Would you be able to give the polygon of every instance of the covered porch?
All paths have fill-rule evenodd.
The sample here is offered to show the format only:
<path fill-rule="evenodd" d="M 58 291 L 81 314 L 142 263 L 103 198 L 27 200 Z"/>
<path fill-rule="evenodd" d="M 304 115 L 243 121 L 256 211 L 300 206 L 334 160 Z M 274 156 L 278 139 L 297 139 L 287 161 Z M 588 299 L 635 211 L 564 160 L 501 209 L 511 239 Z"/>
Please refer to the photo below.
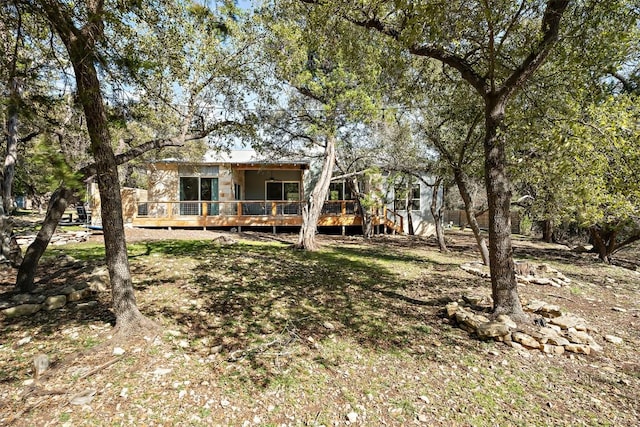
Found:
<path fill-rule="evenodd" d="M 311 180 L 308 162 L 286 162 L 280 163 L 259 161 L 192 163 L 173 161 L 155 162 L 149 166 L 149 186 L 147 191 L 130 193 L 131 200 L 122 204 L 131 207 L 124 213 L 126 222 L 137 227 L 186 228 L 235 228 L 240 230 L 244 227 L 272 227 L 274 231 L 279 227 L 298 227 L 302 225 L 302 209 L 305 198 L 305 183 Z M 362 226 L 362 218 L 358 211 L 357 202 L 346 197 L 348 192 L 332 184 L 331 198 L 324 203 L 318 227 L 342 227 L 343 233 L 346 227 Z M 401 217 L 396 217 L 385 209 L 373 214 L 373 225 L 377 226 L 385 224 L 400 227 Z"/>

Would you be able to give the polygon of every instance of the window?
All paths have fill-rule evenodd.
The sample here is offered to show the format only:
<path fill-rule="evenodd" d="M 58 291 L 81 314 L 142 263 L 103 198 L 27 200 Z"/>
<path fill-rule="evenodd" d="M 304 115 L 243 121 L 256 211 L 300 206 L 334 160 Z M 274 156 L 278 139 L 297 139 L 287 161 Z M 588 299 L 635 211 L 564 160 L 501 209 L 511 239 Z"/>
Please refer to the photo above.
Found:
<path fill-rule="evenodd" d="M 277 212 L 279 215 L 284 214 L 300 214 L 300 204 L 298 203 L 300 199 L 300 183 L 291 181 L 287 182 L 281 181 L 266 181 L 266 199 L 270 201 L 288 201 L 293 203 L 277 204 Z"/>
<path fill-rule="evenodd" d="M 300 201 L 300 182 L 269 181 L 266 182 L 266 183 L 266 199 L 274 201 L 282 200 L 295 201 Z"/>
<path fill-rule="evenodd" d="M 328 195 L 328 200 L 334 201 L 335 200 L 354 200 L 355 198 L 349 189 L 347 184 L 344 180 L 340 182 L 331 182 Z"/>
<path fill-rule="evenodd" d="M 180 215 L 202 215 L 202 206 L 201 201 L 218 201 L 218 178 L 206 177 L 188 177 L 184 176 L 180 178 Z M 218 215 L 219 211 L 218 203 L 207 203 L 207 215 Z"/>
<path fill-rule="evenodd" d="M 408 189 L 405 187 L 396 187 L 394 192 L 395 196 L 394 205 L 394 210 L 398 211 L 407 210 L 420 210 L 420 185 L 413 185 Z"/>

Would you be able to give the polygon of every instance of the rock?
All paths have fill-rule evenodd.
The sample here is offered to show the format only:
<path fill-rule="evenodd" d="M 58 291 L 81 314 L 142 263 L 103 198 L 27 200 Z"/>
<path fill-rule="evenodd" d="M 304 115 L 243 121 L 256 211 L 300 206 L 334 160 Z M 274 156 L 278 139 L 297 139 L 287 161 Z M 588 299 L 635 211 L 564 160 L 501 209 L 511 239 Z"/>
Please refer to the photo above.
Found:
<path fill-rule="evenodd" d="M 115 347 L 113 350 L 113 355 L 120 356 L 124 354 L 125 354 L 125 350 L 123 348 L 119 347 Z"/>
<path fill-rule="evenodd" d="M 583 253 L 590 252 L 593 248 L 593 246 L 591 245 L 580 245 L 571 249 L 572 252 L 579 253 Z"/>
<path fill-rule="evenodd" d="M 16 294 L 11 299 L 14 303 L 19 304 L 40 304 L 44 301 L 46 297 L 40 294 Z"/>
<path fill-rule="evenodd" d="M 457 302 L 451 302 L 446 305 L 445 309 L 448 317 L 451 318 L 455 315 L 459 308 L 460 308 Z"/>
<path fill-rule="evenodd" d="M 70 294 L 76 290 L 73 286 L 66 286 L 59 290 L 60 295 L 61 294 L 63 294 L 68 296 Z"/>
<path fill-rule="evenodd" d="M 70 404 L 75 405 L 88 405 L 93 399 L 98 390 L 95 389 L 89 389 L 76 394 L 70 399 Z"/>
<path fill-rule="evenodd" d="M 162 376 L 170 373 L 171 371 L 172 373 L 172 368 L 157 368 L 153 371 L 153 375 L 156 376 Z"/>
<path fill-rule="evenodd" d="M 612 310 L 617 312 L 626 313 L 627 311 L 626 309 L 619 307 L 612 307 Z"/>
<path fill-rule="evenodd" d="M 537 340 L 529 335 L 522 332 L 513 332 L 512 335 L 512 340 L 523 345 L 524 346 L 529 348 L 540 349 L 541 345 Z"/>
<path fill-rule="evenodd" d="M 589 345 L 583 344 L 579 344 L 571 343 L 565 346 L 564 345 L 565 350 L 570 352 L 588 355 L 590 354 L 591 349 Z"/>
<path fill-rule="evenodd" d="M 502 314 L 498 316 L 497 315 L 496 321 L 505 324 L 508 328 L 512 330 L 516 330 L 518 326 L 517 325 L 508 315 Z"/>
<path fill-rule="evenodd" d="M 553 279 L 549 278 L 542 278 L 535 277 L 530 280 L 530 283 L 546 286 L 560 287 L 561 285 L 554 281 Z"/>
<path fill-rule="evenodd" d="M 47 298 L 44 302 L 43 307 L 44 310 L 48 311 L 61 308 L 61 307 L 65 306 L 67 301 L 67 297 L 64 295 L 54 295 L 56 296 L 51 296 Z"/>
<path fill-rule="evenodd" d="M 49 359 L 47 355 L 42 353 L 40 353 L 35 355 L 33 359 L 34 371 L 34 375 L 36 379 L 40 377 L 48 368 L 50 363 Z"/>
<path fill-rule="evenodd" d="M 347 414 L 347 418 L 350 423 L 354 423 L 356 422 L 358 418 L 358 414 L 355 412 L 351 412 Z"/>
<path fill-rule="evenodd" d="M 555 354 L 559 355 L 564 353 L 565 349 L 565 347 L 561 345 L 545 344 L 544 344 L 542 348 L 542 352 L 549 354 Z"/>
<path fill-rule="evenodd" d="M 5 316 L 9 318 L 13 318 L 33 314 L 37 312 L 42 308 L 42 304 L 23 304 L 2 310 Z"/>
<path fill-rule="evenodd" d="M 538 309 L 536 312 L 544 316 L 552 318 L 559 317 L 563 315 L 562 311 L 558 305 L 549 304 L 545 304 L 545 305 Z"/>
<path fill-rule="evenodd" d="M 92 291 L 97 292 L 108 292 L 110 285 L 110 279 L 108 269 L 105 267 L 97 267 L 92 272 L 88 282 L 88 286 Z"/>
<path fill-rule="evenodd" d="M 542 328 L 538 331 L 541 335 L 545 337 L 545 343 L 550 344 L 548 345 L 563 346 L 569 344 L 569 340 L 561 336 L 555 329 L 547 327 L 548 328 Z"/>
<path fill-rule="evenodd" d="M 624 342 L 622 338 L 612 335 L 605 335 L 604 339 L 609 342 L 615 344 L 621 344 Z"/>
<path fill-rule="evenodd" d="M 582 344 L 588 344 L 594 340 L 588 333 L 582 331 L 578 331 L 573 328 L 569 328 L 566 334 L 567 338 L 573 343 Z"/>
<path fill-rule="evenodd" d="M 32 337 L 30 336 L 28 336 L 21 339 L 16 342 L 15 346 L 18 347 L 28 344 L 30 341 L 31 343 Z"/>
<path fill-rule="evenodd" d="M 593 341 L 588 344 L 591 350 L 592 351 L 598 353 L 603 351 L 603 347 L 595 342 L 596 341 Z"/>
<path fill-rule="evenodd" d="M 476 331 L 477 334 L 480 339 L 486 340 L 497 337 L 501 337 L 506 335 L 510 332 L 509 328 L 505 323 L 497 322 L 485 322 L 479 324 Z"/>
<path fill-rule="evenodd" d="M 67 299 L 69 302 L 73 302 L 82 300 L 90 296 L 92 291 L 88 288 L 84 288 L 86 289 L 79 290 L 75 290 L 72 292 L 68 294 Z"/>
<path fill-rule="evenodd" d="M 532 312 L 536 312 L 547 304 L 546 302 L 537 300 L 533 300 L 526 305 L 525 309 Z"/>
<path fill-rule="evenodd" d="M 79 303 L 75 306 L 79 309 L 84 309 L 93 308 L 97 306 L 99 301 L 93 300 L 91 301 L 90 301 Z"/>
<path fill-rule="evenodd" d="M 585 324 L 586 324 L 585 320 L 579 317 L 569 314 L 550 319 L 550 323 L 557 325 L 564 329 L 574 328 L 578 330 L 585 330 L 586 328 Z"/>
<path fill-rule="evenodd" d="M 477 315 L 462 308 L 460 308 L 455 315 L 456 320 L 460 326 L 464 328 L 466 327 L 469 332 L 475 332 L 480 324 L 484 323 L 489 322 L 489 319 L 481 315 Z"/>
<path fill-rule="evenodd" d="M 324 327 L 329 330 L 334 330 L 335 328 L 335 326 L 331 323 L 332 322 L 327 321 L 323 322 L 323 327 Z"/>

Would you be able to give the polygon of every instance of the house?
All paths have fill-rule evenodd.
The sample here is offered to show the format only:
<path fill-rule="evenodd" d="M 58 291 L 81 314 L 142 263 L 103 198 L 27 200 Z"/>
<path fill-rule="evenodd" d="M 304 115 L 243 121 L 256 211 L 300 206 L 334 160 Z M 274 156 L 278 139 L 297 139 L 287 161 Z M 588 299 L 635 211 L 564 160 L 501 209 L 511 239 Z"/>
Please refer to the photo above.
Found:
<path fill-rule="evenodd" d="M 252 151 L 233 151 L 229 154 L 210 158 L 202 162 L 187 162 L 170 159 L 154 162 L 148 165 L 148 188 L 144 190 L 127 188 L 123 189 L 123 214 L 126 223 L 136 227 L 189 228 L 234 228 L 241 231 L 243 227 L 269 227 L 274 232 L 285 227 L 300 227 L 302 223 L 302 209 L 306 192 L 310 191 L 314 177 L 313 164 L 307 160 L 274 161 L 259 157 Z M 331 184 L 328 198 L 325 202 L 318 225 L 320 231 L 338 231 L 344 234 L 350 229 L 360 232 L 362 224 L 362 217 L 359 212 L 357 203 L 344 182 L 336 181 Z M 406 219 L 411 211 L 415 230 L 421 231 L 429 229 L 423 211 L 430 203 L 420 199 L 411 205 L 410 211 L 398 212 L 393 211 L 393 203 L 383 204 L 372 213 L 372 222 L 379 232 L 408 232 Z M 95 190 L 92 202 L 95 222 L 100 220 L 96 215 L 99 199 Z"/>

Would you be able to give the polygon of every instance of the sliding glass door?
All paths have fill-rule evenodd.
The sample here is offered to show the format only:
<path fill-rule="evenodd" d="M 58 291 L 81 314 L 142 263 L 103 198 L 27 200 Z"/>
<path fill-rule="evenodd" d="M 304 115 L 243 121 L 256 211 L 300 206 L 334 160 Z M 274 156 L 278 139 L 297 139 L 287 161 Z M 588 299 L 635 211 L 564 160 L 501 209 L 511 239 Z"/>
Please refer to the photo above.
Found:
<path fill-rule="evenodd" d="M 204 177 L 180 177 L 180 215 L 203 215 L 201 201 L 219 201 L 218 178 Z M 219 210 L 218 203 L 207 203 L 207 215 L 219 215 Z"/>

